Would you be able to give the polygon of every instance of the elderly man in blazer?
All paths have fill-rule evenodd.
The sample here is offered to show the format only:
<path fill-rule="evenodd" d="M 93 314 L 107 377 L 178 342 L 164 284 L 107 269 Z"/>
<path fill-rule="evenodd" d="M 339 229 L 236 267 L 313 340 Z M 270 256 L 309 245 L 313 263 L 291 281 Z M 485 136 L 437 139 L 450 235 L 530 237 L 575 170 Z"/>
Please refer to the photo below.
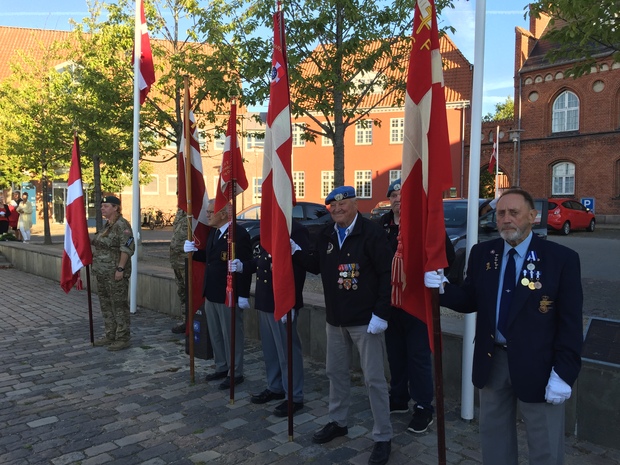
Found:
<path fill-rule="evenodd" d="M 475 344 L 473 366 L 473 384 L 480 389 L 480 429 L 483 464 L 518 465 L 516 424 L 518 407 L 525 423 L 531 465 L 558 465 L 564 462 L 564 401 L 568 399 L 580 369 L 583 336 L 582 309 L 583 298 L 579 256 L 572 250 L 553 242 L 540 239 L 531 232 L 536 215 L 532 196 L 524 190 L 515 188 L 504 192 L 497 203 L 497 224 L 502 238 L 477 244 L 471 249 L 465 281 L 461 287 L 446 283 L 440 272 L 425 273 L 425 284 L 429 287 L 440 287 L 440 304 L 463 313 L 477 312 Z"/>

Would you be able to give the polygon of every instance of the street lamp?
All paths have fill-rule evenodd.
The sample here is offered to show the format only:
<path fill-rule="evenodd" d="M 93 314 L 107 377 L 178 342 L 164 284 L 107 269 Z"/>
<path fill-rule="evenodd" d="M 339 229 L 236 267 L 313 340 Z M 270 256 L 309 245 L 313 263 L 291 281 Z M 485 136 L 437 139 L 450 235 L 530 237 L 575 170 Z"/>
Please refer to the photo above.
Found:
<path fill-rule="evenodd" d="M 520 139 L 521 133 L 525 131 L 521 129 L 515 129 L 511 130 L 509 135 L 511 140 L 513 141 L 513 181 L 515 186 L 520 186 L 520 145 L 518 146 Z"/>

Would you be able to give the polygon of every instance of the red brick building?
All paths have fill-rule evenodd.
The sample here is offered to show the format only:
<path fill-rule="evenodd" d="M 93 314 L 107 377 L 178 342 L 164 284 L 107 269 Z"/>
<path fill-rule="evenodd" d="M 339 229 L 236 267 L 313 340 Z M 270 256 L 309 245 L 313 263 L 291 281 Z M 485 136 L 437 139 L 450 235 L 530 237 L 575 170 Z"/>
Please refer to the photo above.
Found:
<path fill-rule="evenodd" d="M 508 177 L 511 184 L 518 184 L 538 197 L 569 197 L 577 199 L 593 199 L 598 222 L 620 222 L 620 117 L 620 63 L 614 63 L 611 49 L 600 49 L 597 54 L 597 63 L 589 74 L 577 78 L 567 77 L 566 72 L 574 63 L 570 61 L 549 62 L 544 56 L 553 44 L 543 38 L 549 23 L 548 18 L 530 19 L 530 31 L 516 27 L 515 66 L 515 121 L 500 122 L 500 167 Z M 481 162 L 485 167 L 492 148 L 488 135 L 495 131 L 496 122 L 483 125 L 483 142 Z M 519 141 L 514 142 L 510 135 L 513 129 L 521 129 Z"/>

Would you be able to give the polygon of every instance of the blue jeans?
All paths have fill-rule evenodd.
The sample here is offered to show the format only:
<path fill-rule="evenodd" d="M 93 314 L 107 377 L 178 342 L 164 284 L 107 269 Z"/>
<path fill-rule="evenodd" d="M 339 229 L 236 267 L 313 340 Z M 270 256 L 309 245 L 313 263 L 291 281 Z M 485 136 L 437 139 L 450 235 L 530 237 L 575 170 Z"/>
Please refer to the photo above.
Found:
<path fill-rule="evenodd" d="M 412 399 L 417 404 L 432 411 L 433 391 L 433 381 L 431 355 L 428 337 L 427 325 L 417 318 L 403 310 L 393 307 L 388 327 L 385 333 L 386 349 L 391 374 L 390 391 L 390 396 L 393 402 L 400 403 L 405 403 Z"/>

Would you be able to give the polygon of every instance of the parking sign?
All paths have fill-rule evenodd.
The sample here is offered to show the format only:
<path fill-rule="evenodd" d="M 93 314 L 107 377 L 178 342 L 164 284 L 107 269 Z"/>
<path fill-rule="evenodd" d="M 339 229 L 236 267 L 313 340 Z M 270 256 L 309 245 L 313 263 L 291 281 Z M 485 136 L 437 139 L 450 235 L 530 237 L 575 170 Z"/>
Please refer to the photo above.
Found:
<path fill-rule="evenodd" d="M 584 206 L 592 211 L 592 213 L 595 213 L 595 199 L 593 198 L 581 198 L 581 202 Z"/>

